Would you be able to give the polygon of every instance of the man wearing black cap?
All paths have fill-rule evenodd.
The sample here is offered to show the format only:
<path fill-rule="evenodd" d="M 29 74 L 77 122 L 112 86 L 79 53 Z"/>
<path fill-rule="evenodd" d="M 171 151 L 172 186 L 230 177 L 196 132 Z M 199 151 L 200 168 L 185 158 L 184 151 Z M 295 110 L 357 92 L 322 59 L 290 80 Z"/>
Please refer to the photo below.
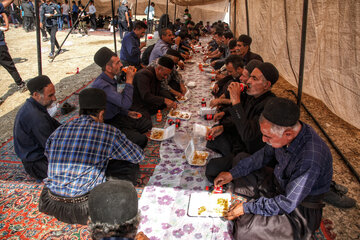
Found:
<path fill-rule="evenodd" d="M 126 76 L 125 86 L 121 93 L 117 91 L 117 81 L 114 76 L 119 75 L 122 69 L 122 63 L 117 55 L 107 47 L 103 47 L 97 51 L 94 57 L 95 63 L 101 67 L 103 72 L 98 76 L 92 85 L 92 87 L 102 89 L 107 94 L 107 103 L 104 118 L 105 123 L 111 124 L 122 131 L 127 137 L 131 141 L 139 145 L 140 147 L 145 148 L 148 140 L 144 133 L 151 129 L 152 125 L 151 121 L 147 118 L 143 117 L 140 113 L 129 110 L 133 102 L 133 81 L 136 70 L 135 68 L 131 66 L 127 69 Z"/>
<path fill-rule="evenodd" d="M 220 186 L 226 184 L 235 179 L 235 192 L 249 199 L 251 201 L 234 205 L 225 216 L 226 220 L 235 220 L 234 233 L 234 239 L 310 239 L 315 230 L 319 228 L 322 215 L 322 197 L 329 189 L 333 171 L 332 166 L 332 157 L 329 149 L 326 144 L 309 125 L 299 121 L 300 111 L 296 104 L 285 98 L 273 98 L 267 102 L 259 121 L 261 131 L 263 135 L 263 140 L 267 145 L 249 157 L 242 159 L 228 172 L 221 172 L 214 181 L 215 186 Z M 276 165 L 273 169 L 265 167 L 272 162 Z"/>
<path fill-rule="evenodd" d="M 156 67 L 148 67 L 139 71 L 135 74 L 134 81 L 134 95 L 133 104 L 131 108 L 136 111 L 140 112 L 150 118 L 150 115 L 155 114 L 159 110 L 167 107 L 176 109 L 177 105 L 174 99 L 169 91 L 161 88 L 161 81 L 169 77 L 170 74 L 174 67 L 174 61 L 168 57 L 163 56 L 159 58 L 158 63 Z"/>
<path fill-rule="evenodd" d="M 79 98 L 80 112 L 79 110 L 80 117 L 65 124 L 56 129 L 46 143 L 45 152 L 49 160 L 48 176 L 44 181 L 45 185 L 41 194 L 39 204 L 39 211 L 51 215 L 64 222 L 72 224 L 87 224 L 88 214 L 88 205 L 87 201 L 89 192 L 96 186 L 110 179 L 122 179 L 136 183 L 137 176 L 139 169 L 139 162 L 144 159 L 143 151 L 140 147 L 130 141 L 116 128 L 110 125 L 104 123 L 104 115 L 107 102 L 105 92 L 99 89 L 93 88 L 89 88 L 80 92 Z"/>
<path fill-rule="evenodd" d="M 228 89 L 232 106 L 224 110 L 224 112 L 215 116 L 216 121 L 220 119 L 220 124 L 213 127 L 208 133 L 208 139 L 214 139 L 207 142 L 207 147 L 221 153 L 223 157 L 211 159 L 206 168 L 206 175 L 211 183 L 221 171 L 228 171 L 232 166 L 234 159 L 241 156 L 244 157 L 257 151 L 265 145 L 263 141 L 258 121 L 266 103 L 275 96 L 271 91 L 272 86 L 276 83 L 279 77 L 278 70 L 270 63 L 260 63 L 253 70 L 247 83 L 248 87 L 246 94 L 241 94 L 241 88 L 240 83 L 234 82 L 229 85 Z"/>
<path fill-rule="evenodd" d="M 46 141 L 53 131 L 59 127 L 60 123 L 49 115 L 47 108 L 51 106 L 56 100 L 55 93 L 55 88 L 48 77 L 44 75 L 30 79 L 26 86 L 30 90 L 31 97 L 27 99 L 25 103 L 18 112 L 15 119 L 13 132 L 14 138 L 14 146 L 16 154 L 22 161 L 26 172 L 31 176 L 37 179 L 41 180 L 47 177 L 48 162 L 47 158 L 44 154 L 45 145 Z"/>
<path fill-rule="evenodd" d="M 97 186 L 90 192 L 88 204 L 89 204 L 89 229 L 93 240 L 99 240 L 107 238 L 122 240 L 128 239 L 129 240 L 149 240 L 143 232 L 136 234 L 138 226 L 140 223 L 140 213 L 138 210 L 138 198 L 136 190 L 132 184 L 126 181 L 120 180 L 118 181 L 109 181 Z"/>
<path fill-rule="evenodd" d="M 181 66 L 183 66 L 183 62 L 179 62 L 181 57 L 180 53 L 177 51 L 173 49 L 169 49 L 164 56 L 167 57 L 171 58 L 174 62 L 174 67 L 169 76 L 169 77 L 161 81 L 161 87 L 166 90 L 170 91 L 171 94 L 175 97 L 180 97 L 184 96 L 187 90 L 185 86 L 184 81 L 181 74 L 177 71 L 177 66 L 180 66 L 180 63 L 182 63 Z M 158 63 L 158 58 L 148 65 L 151 67 L 156 67 Z"/>
<path fill-rule="evenodd" d="M 262 62 L 263 62 L 263 60 L 261 56 L 255 53 L 251 52 L 250 47 L 250 46 L 252 42 L 252 38 L 250 36 L 243 34 L 239 36 L 237 43 L 238 46 L 240 51 L 240 56 L 242 56 L 244 61 L 245 65 L 250 61 L 253 59 L 256 59 Z"/>

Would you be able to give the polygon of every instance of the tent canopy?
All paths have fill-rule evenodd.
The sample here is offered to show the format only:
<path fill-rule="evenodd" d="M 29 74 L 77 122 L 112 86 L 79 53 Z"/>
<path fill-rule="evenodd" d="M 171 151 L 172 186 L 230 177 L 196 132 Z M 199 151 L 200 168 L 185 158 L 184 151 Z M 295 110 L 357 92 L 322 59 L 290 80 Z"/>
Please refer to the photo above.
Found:
<path fill-rule="evenodd" d="M 337 0 L 331 1 L 309 0 L 303 90 L 306 93 L 324 102 L 327 107 L 338 116 L 356 127 L 360 129 L 360 109 L 357 105 L 360 101 L 360 50 L 360 1 L 356 0 L 343 1 Z M 245 6 L 248 1 L 249 25 L 249 32 L 253 40 L 251 47 L 253 51 L 260 54 L 265 61 L 272 62 L 278 69 L 281 75 L 294 86 L 298 86 L 302 20 L 303 0 L 286 1 L 258 0 L 168 0 L 168 10 L 171 21 L 176 17 L 181 19 L 187 7 L 195 22 L 202 20 L 212 22 L 223 19 L 230 3 L 230 25 L 236 37 L 247 32 Z M 99 13 L 111 16 L 111 2 L 107 0 L 95 0 L 95 5 Z M 166 0 L 155 1 L 155 14 L 157 18 L 166 12 Z M 137 14 L 142 15 L 149 1 L 143 0 L 137 0 Z M 135 11 L 135 0 L 129 0 L 129 6 Z M 174 2 L 178 5 L 176 9 L 176 16 L 174 12 Z M 119 5 L 119 1 L 115 1 L 116 9 Z"/>

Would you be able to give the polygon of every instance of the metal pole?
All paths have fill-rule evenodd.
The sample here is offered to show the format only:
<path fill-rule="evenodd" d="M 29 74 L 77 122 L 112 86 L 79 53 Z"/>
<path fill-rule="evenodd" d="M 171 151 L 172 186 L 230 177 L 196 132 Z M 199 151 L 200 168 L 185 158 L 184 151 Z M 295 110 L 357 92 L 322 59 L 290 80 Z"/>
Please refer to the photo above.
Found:
<path fill-rule="evenodd" d="M 135 20 L 136 22 L 137 9 L 137 0 L 136 0 L 135 5 Z"/>
<path fill-rule="evenodd" d="M 301 38 L 301 48 L 300 57 L 299 76 L 298 95 L 297 103 L 300 108 L 301 103 L 301 99 L 303 82 L 304 63 L 305 55 L 306 34 L 307 24 L 307 20 L 308 4 L 308 0 L 304 0 L 303 9 L 302 29 Z"/>
<path fill-rule="evenodd" d="M 58 54 L 59 56 L 59 53 L 61 49 L 68 37 L 71 33 L 73 29 L 74 29 L 76 25 L 79 21 L 80 17 L 78 17 L 82 15 L 82 13 L 84 13 L 89 4 L 91 0 L 89 0 L 81 13 L 79 14 L 77 19 L 70 30 L 60 46 L 60 47 L 56 53 L 55 53 L 54 57 L 51 61 L 52 63 Z"/>
<path fill-rule="evenodd" d="M 174 16 L 174 24 L 176 20 L 176 15 L 177 5 L 175 3 Z"/>
<path fill-rule="evenodd" d="M 246 7 L 246 15 L 247 29 L 247 35 L 250 36 L 249 25 L 249 21 L 248 6 L 248 0 L 245 1 Z"/>
<path fill-rule="evenodd" d="M 166 2 L 166 14 L 168 17 L 168 0 Z M 168 26 L 168 22 L 166 19 L 166 29 Z"/>
<path fill-rule="evenodd" d="M 42 62 L 41 53 L 40 28 L 40 23 L 39 4 L 39 0 L 35 0 L 35 6 L 36 24 L 36 35 L 37 47 L 37 51 L 38 69 L 38 74 L 39 76 L 42 75 Z"/>
<path fill-rule="evenodd" d="M 234 0 L 234 12 L 233 10 L 234 18 L 234 36 L 237 36 L 237 32 L 236 23 L 237 19 L 236 18 L 237 6 L 236 2 L 237 4 L 237 0 Z"/>
<path fill-rule="evenodd" d="M 149 26 L 149 19 L 150 5 L 150 0 L 148 1 L 147 14 L 147 25 Z M 145 39 L 145 43 L 147 43 L 147 37 L 149 30 L 149 28 L 148 28 L 146 32 Z"/>
<path fill-rule="evenodd" d="M 114 1 L 116 0 L 111 0 L 112 13 L 113 25 L 113 33 L 114 43 L 114 47 L 115 53 L 117 53 L 117 49 L 116 38 L 115 23 L 115 16 L 114 5 Z"/>

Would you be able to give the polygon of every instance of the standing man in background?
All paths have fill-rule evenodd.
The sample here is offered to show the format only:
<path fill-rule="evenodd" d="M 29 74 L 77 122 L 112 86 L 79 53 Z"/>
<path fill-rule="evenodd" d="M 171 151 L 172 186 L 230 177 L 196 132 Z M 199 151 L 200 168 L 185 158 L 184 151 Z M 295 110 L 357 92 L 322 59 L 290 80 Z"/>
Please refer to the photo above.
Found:
<path fill-rule="evenodd" d="M 55 48 L 55 44 L 58 49 L 60 49 L 60 47 L 56 39 L 56 33 L 58 29 L 57 26 L 57 17 L 62 15 L 61 14 L 57 5 L 50 0 L 46 0 L 46 3 L 41 6 L 40 11 L 40 27 L 42 28 L 44 24 L 45 26 L 47 31 L 50 35 L 51 49 L 51 51 L 49 55 L 49 58 L 54 58 L 55 56 L 55 52 L 54 54 Z"/>
<path fill-rule="evenodd" d="M 130 26 L 129 20 L 129 16 L 128 9 L 126 5 L 127 4 L 127 0 L 123 0 L 121 5 L 118 9 L 118 20 L 120 37 L 120 41 L 122 41 L 124 37 L 129 30 L 128 30 Z"/>
<path fill-rule="evenodd" d="M 70 24 L 70 19 L 69 15 L 70 11 L 70 7 L 68 3 L 68 0 L 64 0 L 66 1 L 61 5 L 62 11 L 62 17 L 63 23 L 65 18 L 67 21 L 68 28 L 70 29 L 71 25 Z"/>
<path fill-rule="evenodd" d="M 4 32 L 0 29 L 0 65 L 4 67 L 9 73 L 12 77 L 16 83 L 20 91 L 26 91 L 27 89 L 24 82 L 22 80 L 9 53 L 5 40 Z M 1 3 L 0 4 L 0 14 L 3 18 L 5 23 L 6 32 L 9 28 L 9 25 L 8 18 L 5 12 L 5 7 L 9 6 L 12 1 L 13 0 L 6 0 Z M 2 98 L 1 100 L 0 98 L 0 105 L 3 101 Z"/>
<path fill-rule="evenodd" d="M 148 33 L 152 33 L 153 31 L 153 26 L 155 14 L 155 9 L 154 11 L 155 3 L 153 2 L 151 2 L 150 7 L 146 7 L 145 12 L 144 10 L 145 15 L 149 14 L 148 22 L 147 23 L 148 29 Z"/>
<path fill-rule="evenodd" d="M 94 5 L 94 1 L 92 0 L 90 2 L 88 15 L 90 15 L 90 17 L 91 27 L 89 31 L 91 32 L 96 30 L 96 9 Z"/>
<path fill-rule="evenodd" d="M 78 6 L 77 6 L 75 1 L 72 1 L 72 16 L 71 14 L 72 20 L 71 18 L 72 22 L 72 25 L 74 25 L 77 20 L 78 16 Z M 75 28 L 78 26 L 73 27 Z"/>

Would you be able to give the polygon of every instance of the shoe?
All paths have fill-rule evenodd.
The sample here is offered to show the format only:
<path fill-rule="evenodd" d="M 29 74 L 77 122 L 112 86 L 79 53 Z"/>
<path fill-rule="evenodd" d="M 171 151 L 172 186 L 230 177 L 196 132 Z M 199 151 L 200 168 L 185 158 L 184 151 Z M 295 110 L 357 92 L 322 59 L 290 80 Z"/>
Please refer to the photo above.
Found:
<path fill-rule="evenodd" d="M 332 181 L 330 187 L 330 189 L 334 189 L 334 190 L 339 192 L 340 193 L 344 195 L 348 192 L 348 188 L 342 185 L 338 184 L 334 181 Z"/>
<path fill-rule="evenodd" d="M 22 93 L 23 92 L 27 91 L 28 90 L 26 86 L 25 82 L 22 82 L 21 84 L 17 86 L 17 90 Z"/>
<path fill-rule="evenodd" d="M 96 31 L 93 29 L 88 30 L 91 32 Z"/>
<path fill-rule="evenodd" d="M 45 37 L 41 39 L 43 40 L 41 41 L 46 42 L 50 40 L 46 37 Z"/>
<path fill-rule="evenodd" d="M 342 194 L 338 191 L 334 191 L 333 189 L 330 189 L 330 191 L 326 193 L 325 194 L 323 200 L 325 202 L 339 208 L 351 208 L 355 206 L 356 204 L 356 200 L 346 196 L 347 195 Z"/>
<path fill-rule="evenodd" d="M 0 99 L 0 106 L 3 102 L 4 103 L 5 100 L 1 98 Z"/>
<path fill-rule="evenodd" d="M 50 53 L 48 57 L 51 59 L 54 59 L 55 58 L 54 53 Z"/>

